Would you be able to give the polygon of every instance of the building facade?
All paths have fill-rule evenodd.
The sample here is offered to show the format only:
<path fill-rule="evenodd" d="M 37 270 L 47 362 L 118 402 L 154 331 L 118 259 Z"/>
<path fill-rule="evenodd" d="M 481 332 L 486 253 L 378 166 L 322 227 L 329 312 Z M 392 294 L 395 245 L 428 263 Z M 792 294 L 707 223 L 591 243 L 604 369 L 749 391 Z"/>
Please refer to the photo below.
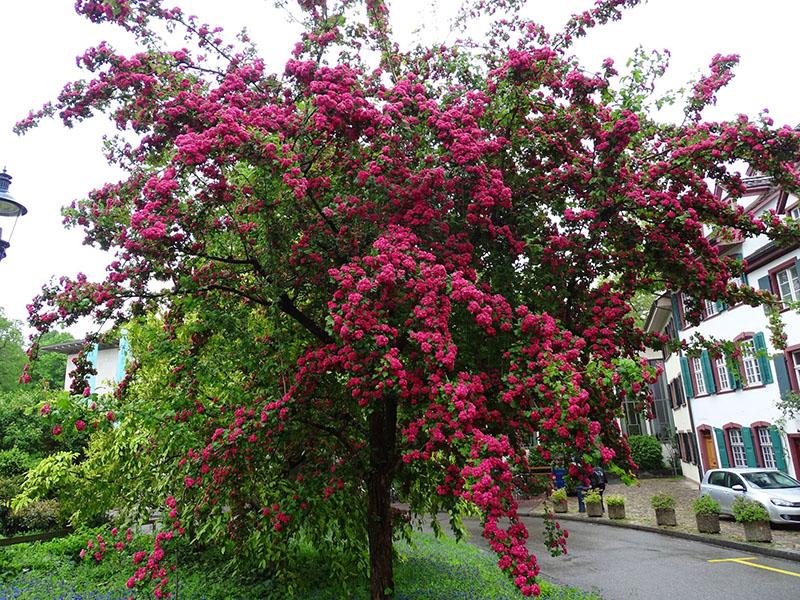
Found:
<path fill-rule="evenodd" d="M 124 332 L 117 343 L 105 343 L 95 344 L 90 354 L 89 358 L 97 373 L 86 380 L 91 393 L 105 394 L 113 392 L 116 385 L 125 377 L 126 365 L 130 349 Z M 73 340 L 43 347 L 41 351 L 55 352 L 66 354 L 68 358 L 64 382 L 64 389 L 69 390 L 73 381 L 74 361 L 84 344 L 84 340 Z"/>
<path fill-rule="evenodd" d="M 733 340 L 739 344 L 739 356 L 712 355 L 706 350 L 696 355 L 662 353 L 665 368 L 661 378 L 669 391 L 683 475 L 698 482 L 706 470 L 718 467 L 759 467 L 776 468 L 800 478 L 800 419 L 786 419 L 776 404 L 785 393 L 800 391 L 800 315 L 785 304 L 800 300 L 800 278 L 797 265 L 798 245 L 778 247 L 764 236 L 748 238 L 734 236 L 716 243 L 721 255 L 745 259 L 745 276 L 734 283 L 772 291 L 783 303 L 782 317 L 785 324 L 786 349 L 778 349 L 771 344 L 767 314 L 763 308 L 740 304 L 733 306 L 707 301 L 702 308 L 702 319 L 694 324 L 686 318 L 691 300 L 682 293 L 664 294 L 654 304 L 646 325 L 648 330 L 666 333 L 670 338 L 690 342 L 697 333 L 707 339 Z M 747 211 L 759 216 L 771 210 L 783 218 L 800 218 L 798 200 L 773 186 L 767 177 L 752 176 L 745 180 Z"/>

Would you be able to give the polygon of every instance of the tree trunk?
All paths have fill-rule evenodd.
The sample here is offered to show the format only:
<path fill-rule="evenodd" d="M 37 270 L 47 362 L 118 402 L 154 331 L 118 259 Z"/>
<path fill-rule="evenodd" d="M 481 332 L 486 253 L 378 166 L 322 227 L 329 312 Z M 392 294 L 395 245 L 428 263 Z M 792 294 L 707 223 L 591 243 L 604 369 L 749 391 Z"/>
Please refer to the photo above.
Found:
<path fill-rule="evenodd" d="M 370 469 L 367 481 L 368 497 L 367 527 L 368 531 L 370 562 L 370 600 L 387 600 L 394 596 L 392 555 L 391 488 L 393 477 L 393 468 L 395 457 L 397 409 L 396 399 L 389 397 L 379 403 L 369 418 Z"/>

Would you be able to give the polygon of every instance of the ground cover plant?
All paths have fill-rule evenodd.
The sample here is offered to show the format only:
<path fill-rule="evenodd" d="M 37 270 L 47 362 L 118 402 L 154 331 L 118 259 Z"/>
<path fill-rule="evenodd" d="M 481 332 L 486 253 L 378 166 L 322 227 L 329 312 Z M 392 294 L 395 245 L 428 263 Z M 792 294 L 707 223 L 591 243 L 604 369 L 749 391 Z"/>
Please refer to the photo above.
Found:
<path fill-rule="evenodd" d="M 392 549 L 415 516 L 447 511 L 457 532 L 460 514 L 478 512 L 499 567 L 525 596 L 542 592 L 514 493 L 514 471 L 527 469 L 529 439 L 542 461 L 571 461 L 570 475 L 581 479 L 598 463 L 620 473 L 632 467 L 629 448 L 616 423 L 624 398 L 645 406 L 656 373 L 639 354 L 668 340 L 637 328 L 630 303 L 638 292 L 682 289 L 688 297 L 687 320 L 698 320 L 704 301 L 771 303 L 770 293 L 729 282 L 744 272 L 741 258 L 721 255 L 713 237 L 764 235 L 780 243 L 798 240 L 795 221 L 747 214 L 735 202 L 746 190 L 732 164 L 742 160 L 789 192 L 798 192 L 798 134 L 790 127 L 775 127 L 767 115 L 724 122 L 704 122 L 702 113 L 732 76 L 737 56 L 717 56 L 684 97 L 653 98 L 652 83 L 666 68 L 664 55 L 639 53 L 621 77 L 611 60 L 584 66 L 570 55 L 571 42 L 639 1 L 602 0 L 551 34 L 523 15 L 519 0 L 467 0 L 456 28 L 465 33 L 459 45 L 402 48 L 393 40 L 388 5 L 382 0 L 299 0 L 307 28 L 282 72 L 269 73 L 245 34 L 229 44 L 220 31 L 159 0 L 77 0 L 76 9 L 92 21 L 117 23 L 139 42 L 140 52 L 125 57 L 103 42 L 79 57 L 88 79 L 68 84 L 58 98 L 17 125 L 20 132 L 55 114 L 69 126 L 102 112 L 123 132 L 104 149 L 126 175 L 64 209 L 67 224 L 84 229 L 87 242 L 112 253 L 105 281 L 66 277 L 47 285 L 31 305 L 30 325 L 41 332 L 86 317 L 120 326 L 136 318 L 134 361 L 116 397 L 94 398 L 82 377 L 92 374 L 87 355 L 78 359 L 71 403 L 46 409 L 58 433 L 88 439 L 86 452 L 59 455 L 34 469 L 19 505 L 60 488 L 75 522 L 110 508 L 134 515 L 161 509 L 165 527 L 127 580 L 132 589 L 168 595 L 174 544 L 218 544 L 242 569 L 257 568 L 291 579 L 298 550 L 311 542 L 341 576 L 369 571 L 371 599 L 395 597 Z M 658 122 L 657 106 L 682 101 L 686 118 L 679 124 Z M 480 16 L 492 22 L 478 41 L 468 41 L 466 30 Z M 563 530 L 552 526 L 548 548 L 561 549 Z M 393 492 L 409 505 L 409 513 L 392 509 Z M 716 195 L 706 182 L 713 177 L 726 194 Z"/>
<path fill-rule="evenodd" d="M 127 563 L 113 555 L 101 562 L 91 559 L 80 560 L 79 553 L 85 546 L 87 537 L 96 537 L 103 529 L 81 531 L 67 538 L 42 544 L 27 544 L 8 548 L 0 562 L 0 600 L 55 598 L 93 600 L 124 600 L 132 594 L 121 581 L 127 571 Z M 396 561 L 397 598 L 407 600 L 444 600 L 448 599 L 513 600 L 522 598 L 518 589 L 497 570 L 490 555 L 467 543 L 418 533 L 412 536 L 411 544 L 404 542 L 397 546 L 399 557 Z M 362 576 L 350 590 L 344 590 L 338 585 L 323 556 L 313 554 L 310 548 L 301 565 L 305 572 L 302 581 L 291 592 L 269 580 L 261 581 L 233 576 L 208 558 L 195 556 L 187 568 L 174 575 L 180 596 L 189 600 L 265 600 L 275 599 L 322 600 L 348 598 L 359 600 L 368 598 L 368 577 Z M 600 600 L 596 595 L 542 582 L 542 597 L 551 600 Z M 137 593 L 134 598 L 151 598 L 149 593 Z"/>

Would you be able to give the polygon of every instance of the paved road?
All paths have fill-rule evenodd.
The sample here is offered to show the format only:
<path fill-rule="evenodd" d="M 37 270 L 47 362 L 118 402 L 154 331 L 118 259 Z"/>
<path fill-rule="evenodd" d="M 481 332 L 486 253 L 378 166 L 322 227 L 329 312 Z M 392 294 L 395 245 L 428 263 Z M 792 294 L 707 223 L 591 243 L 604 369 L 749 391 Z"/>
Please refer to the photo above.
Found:
<path fill-rule="evenodd" d="M 555 583 L 594 591 L 607 600 L 800 600 L 800 563 L 761 556 L 656 534 L 587 523 L 569 522 L 563 523 L 569 531 L 569 556 L 553 558 L 547 554 L 541 541 L 542 519 L 526 518 L 530 534 L 529 547 L 539 558 L 543 577 Z M 470 520 L 467 524 L 472 534 L 471 541 L 486 548 L 478 522 Z M 744 562 L 708 562 L 714 560 L 752 557 Z"/>

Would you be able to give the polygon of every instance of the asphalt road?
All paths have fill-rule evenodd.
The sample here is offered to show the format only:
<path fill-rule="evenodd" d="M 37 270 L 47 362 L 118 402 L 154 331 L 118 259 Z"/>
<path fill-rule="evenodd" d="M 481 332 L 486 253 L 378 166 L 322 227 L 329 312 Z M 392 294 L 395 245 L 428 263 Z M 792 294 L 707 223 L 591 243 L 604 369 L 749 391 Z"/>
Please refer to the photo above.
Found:
<path fill-rule="evenodd" d="M 542 542 L 542 519 L 525 518 L 530 533 L 529 548 L 538 556 L 542 577 L 554 583 L 594 591 L 605 600 L 800 600 L 800 562 L 787 561 L 660 535 L 652 533 L 578 522 L 563 522 L 569 533 L 568 545 L 569 553 L 566 557 L 551 558 L 547 553 Z M 488 547 L 480 534 L 480 524 L 475 520 L 467 523 L 472 534 L 471 541 L 484 548 Z M 749 558 L 740 562 L 708 562 L 716 560 Z"/>

